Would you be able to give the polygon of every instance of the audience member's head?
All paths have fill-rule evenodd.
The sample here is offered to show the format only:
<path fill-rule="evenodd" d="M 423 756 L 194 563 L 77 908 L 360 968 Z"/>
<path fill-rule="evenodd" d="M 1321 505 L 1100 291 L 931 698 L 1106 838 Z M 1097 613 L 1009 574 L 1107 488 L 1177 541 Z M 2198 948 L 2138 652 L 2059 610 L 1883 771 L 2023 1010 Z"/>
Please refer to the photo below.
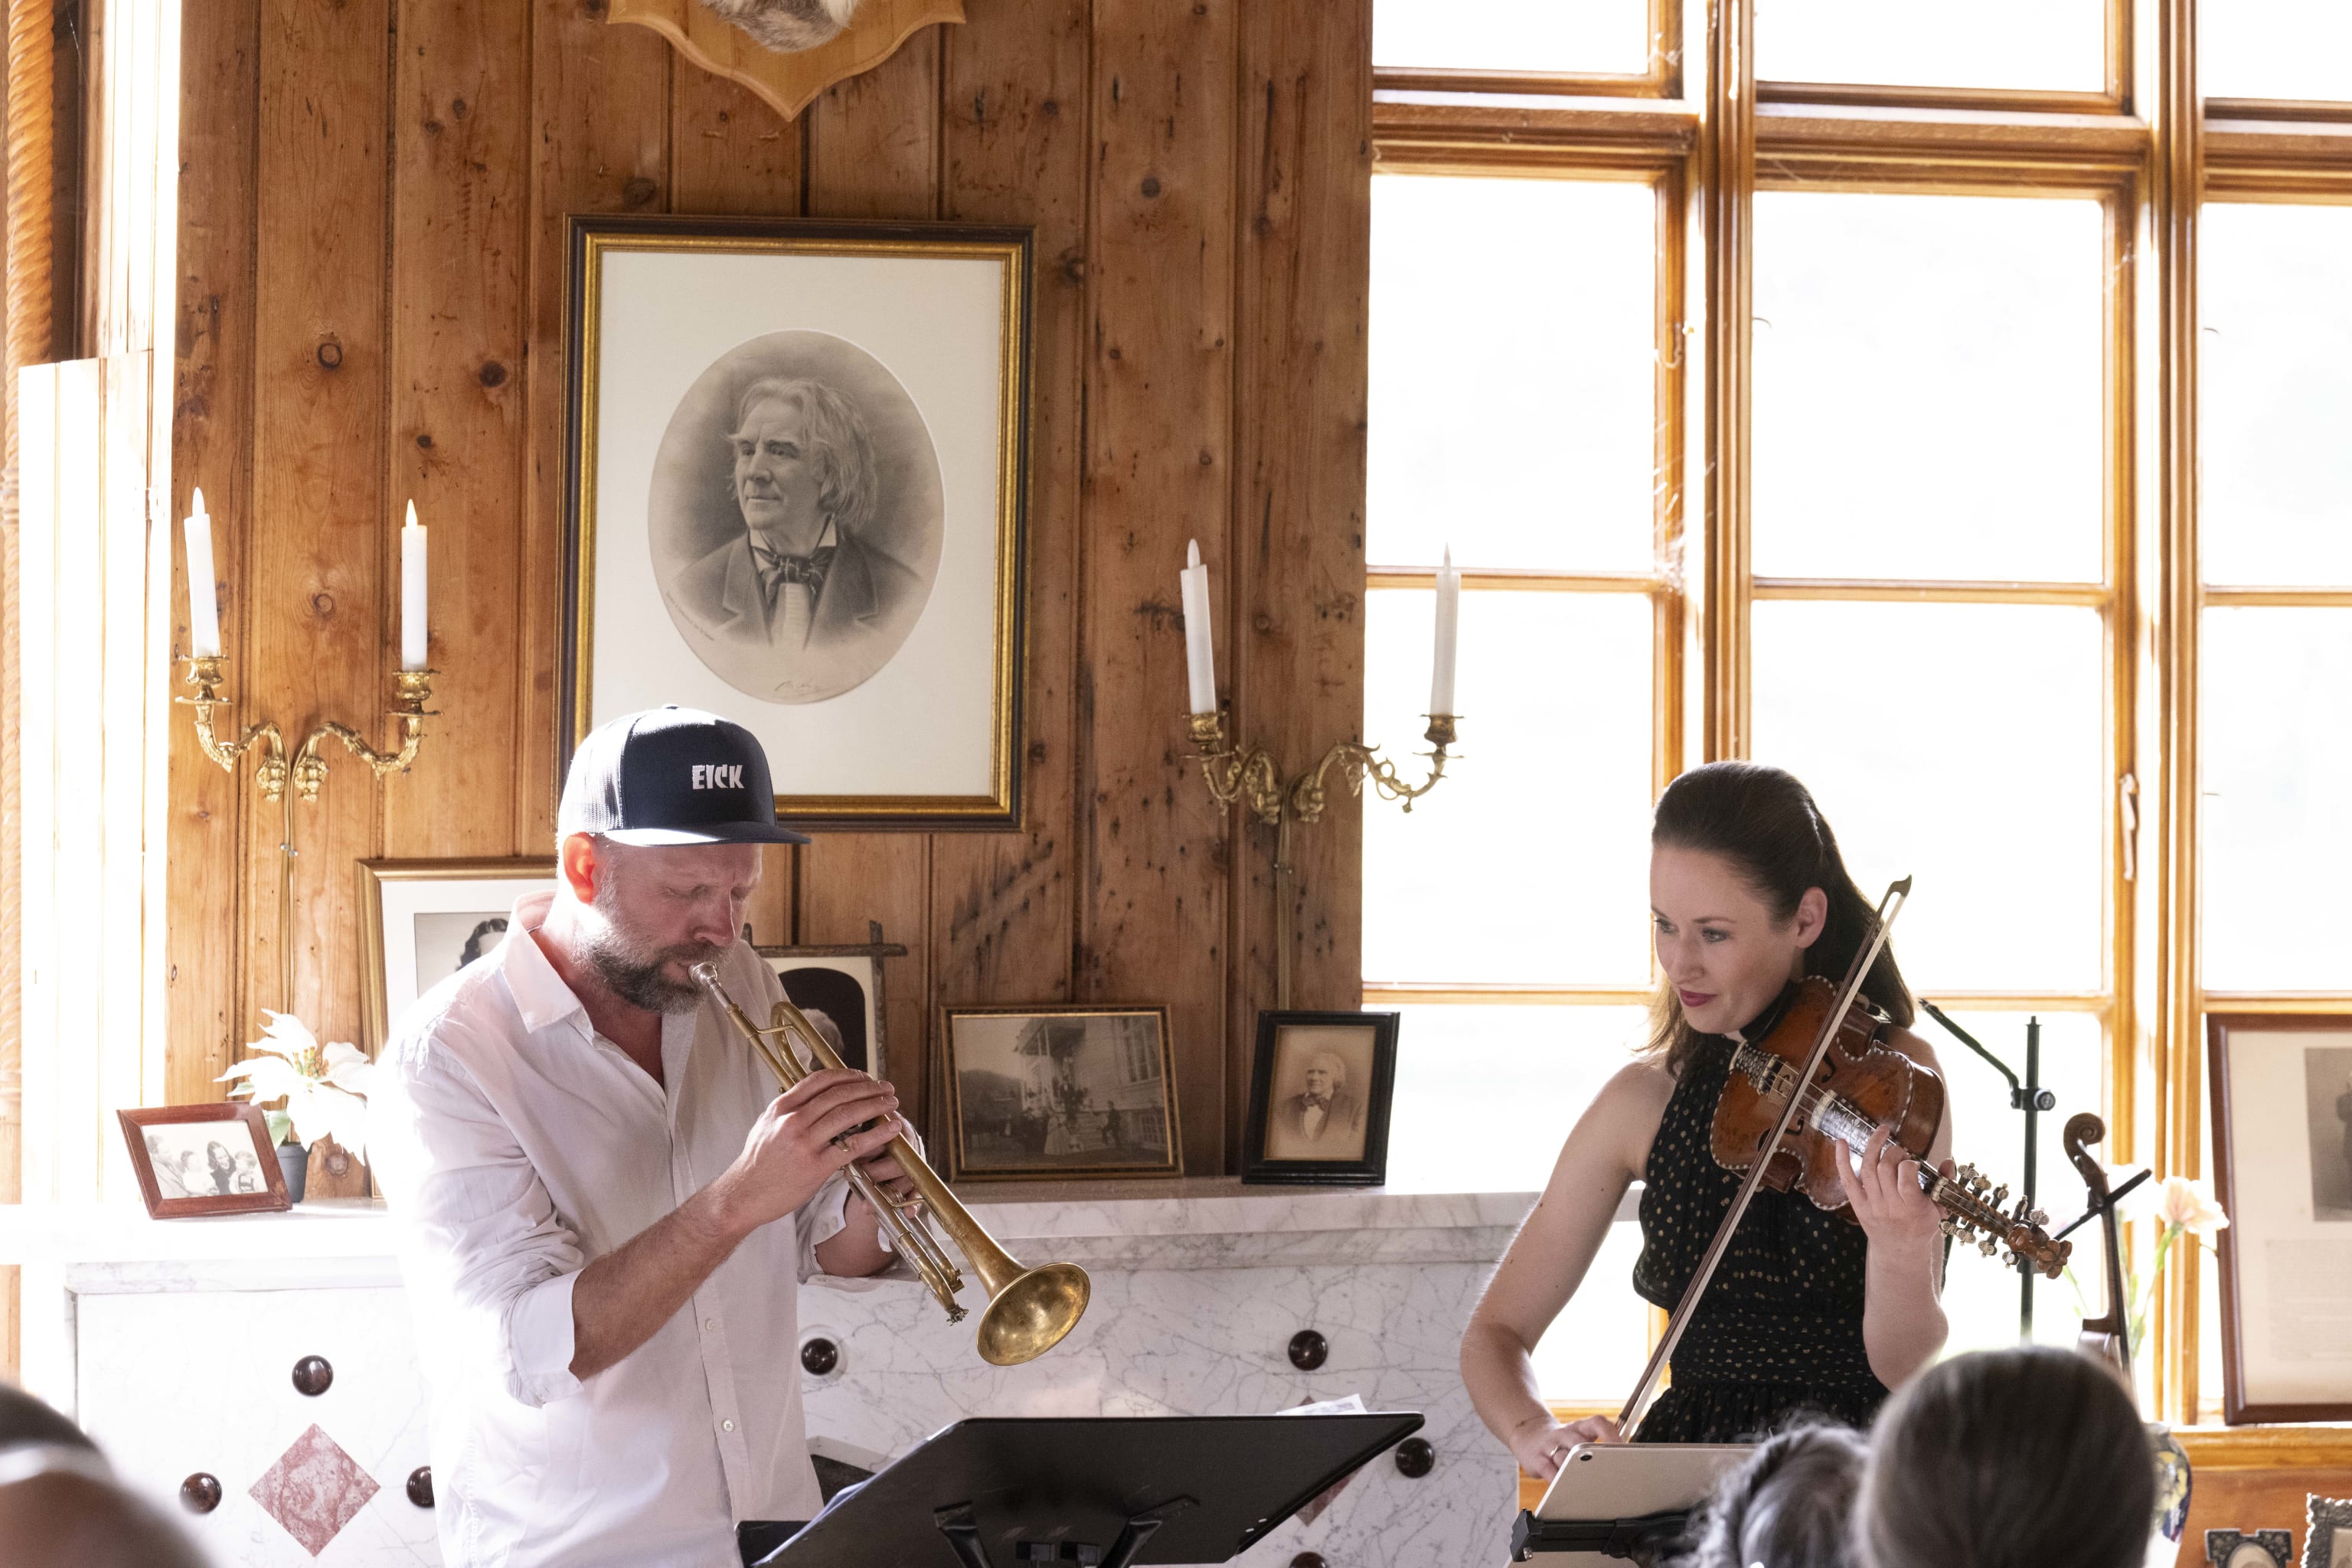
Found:
<path fill-rule="evenodd" d="M 40 1400 L 0 1381 L 0 1562 L 11 1568 L 205 1568 L 205 1558 L 171 1518 L 114 1480 L 96 1447 L 72 1422 Z"/>
<path fill-rule="evenodd" d="M 2084 1355 L 2048 1346 L 1967 1354 L 1929 1368 L 1893 1398 L 1879 1417 L 1853 1523 L 1858 1556 L 1868 1568 L 2133 1568 L 2144 1562 L 2153 1526 L 2155 1470 L 2146 1433 L 2130 1398 L 2110 1369 Z"/>
<path fill-rule="evenodd" d="M 1698 1545 L 1681 1568 L 1747 1568 L 1760 1562 L 1767 1568 L 1849 1568 L 1849 1521 L 1869 1450 L 1863 1436 L 1848 1428 L 1826 1424 L 1794 1427 L 1764 1441 L 1740 1467 L 1726 1475 L 1712 1493 L 1698 1522 Z"/>

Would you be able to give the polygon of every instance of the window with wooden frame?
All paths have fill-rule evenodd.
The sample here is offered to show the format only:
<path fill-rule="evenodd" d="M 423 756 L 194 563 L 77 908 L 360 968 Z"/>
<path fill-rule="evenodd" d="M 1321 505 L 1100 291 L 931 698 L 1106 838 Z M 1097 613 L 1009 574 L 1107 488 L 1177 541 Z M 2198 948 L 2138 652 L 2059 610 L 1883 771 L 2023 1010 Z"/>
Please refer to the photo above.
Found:
<path fill-rule="evenodd" d="M 2030 1017 L 2062 1114 L 2044 1118 L 2039 1179 L 2053 1215 L 2082 1206 L 2056 1141 L 2066 1110 L 2096 1109 L 2110 1125 L 2105 1160 L 2204 1175 L 2202 1006 L 2352 1007 L 2352 963 L 2321 923 L 2281 920 L 2295 887 L 2352 853 L 2335 800 L 2352 757 L 2309 709 L 2352 680 L 2352 75 L 2292 58 L 2342 27 L 2340 6 L 2269 0 L 2221 9 L 2168 0 L 2028 0 L 1895 10 L 1853 0 L 1376 3 L 1367 734 L 1415 733 L 1435 567 L 1447 544 L 1463 571 L 1460 766 L 1413 814 L 1366 816 L 1365 1005 L 1404 1007 L 1391 1178 L 1417 1185 L 1533 1190 L 1576 1117 L 1637 1036 L 1652 979 L 1643 914 L 1647 801 L 1686 763 L 1747 755 L 1789 766 L 1815 791 L 1866 891 L 1917 876 L 1896 943 L 1913 986 L 2020 1067 Z M 1538 1361 L 1549 1393 L 1572 1405 L 1621 1394 L 1644 1348 L 1628 1236 L 1612 1237 L 1572 1312 L 1575 1363 Z M 2148 1369 L 2155 1410 L 2187 1422 L 2218 1406 L 2210 1279 L 2174 1269 Z M 2022 1132 L 2005 1082 L 1923 1016 L 1946 1065 L 1963 1156 L 2016 1180 Z M 1948 1294 L 1954 1350 L 2014 1340 L 2016 1275 L 1956 1257 Z M 2072 1295 L 2043 1285 L 2036 1337 L 2072 1339 Z"/>

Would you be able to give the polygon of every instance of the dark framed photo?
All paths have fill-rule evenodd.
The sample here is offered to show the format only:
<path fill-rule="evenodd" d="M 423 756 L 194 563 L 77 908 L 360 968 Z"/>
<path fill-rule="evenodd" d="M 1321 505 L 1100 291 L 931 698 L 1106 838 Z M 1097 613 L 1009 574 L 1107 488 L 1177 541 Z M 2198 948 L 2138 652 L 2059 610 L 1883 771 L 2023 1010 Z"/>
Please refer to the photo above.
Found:
<path fill-rule="evenodd" d="M 2352 1498 L 2341 1499 L 2306 1493 L 2306 1525 L 2305 1546 L 2301 1568 L 2352 1568 Z"/>
<path fill-rule="evenodd" d="M 2231 1529 L 2208 1529 L 2205 1537 L 2207 1561 L 2214 1568 L 2290 1568 L 2292 1532 L 2286 1530 L 2268 1529 L 2247 1531 Z"/>
<path fill-rule="evenodd" d="M 1259 1016 L 1244 1142 L 1242 1180 L 1246 1184 L 1378 1186 L 1384 1183 L 1400 1015 L 1393 1012 L 1314 1012 L 1263 1011 Z"/>
<path fill-rule="evenodd" d="M 287 1210 L 292 1206 L 262 1110 L 244 1102 L 118 1110 L 117 1114 L 150 1216 L 160 1219 Z"/>
<path fill-rule="evenodd" d="M 846 1065 L 881 1079 L 889 1078 L 884 1035 L 884 959 L 906 955 L 904 945 L 883 942 L 879 924 L 874 924 L 872 941 L 866 944 L 756 947 L 754 951 L 769 963 L 792 1003 L 816 1020 L 829 1021 L 839 1034 L 834 1047 Z"/>
<path fill-rule="evenodd" d="M 1167 1008 L 1073 1006 L 947 1006 L 941 1013 L 942 1074 L 946 1087 L 942 1136 L 933 1141 L 950 1155 L 950 1180 L 1044 1179 L 1181 1174 Z"/>
<path fill-rule="evenodd" d="M 2324 1015 L 2216 1015 L 2207 1016 L 2216 1197 L 2231 1222 L 2219 1236 L 2224 1418 L 2228 1424 L 2352 1420 L 2352 1359 L 2342 1354 L 2345 1260 L 2352 1259 L 2352 1016 Z"/>
<path fill-rule="evenodd" d="M 560 764 L 585 732 L 610 717 L 673 701 L 719 713 L 751 728 L 774 761 L 778 815 L 814 826 L 920 829 L 1018 826 L 1031 237 L 1027 229 L 961 225 L 583 215 L 571 219 L 570 427 Z"/>
<path fill-rule="evenodd" d="M 398 1019 L 426 990 L 495 950 L 505 940 L 513 906 L 523 895 L 554 887 L 557 868 L 551 858 L 507 859 L 369 860 L 358 862 L 365 1046 L 372 1057 L 379 1053 Z"/>

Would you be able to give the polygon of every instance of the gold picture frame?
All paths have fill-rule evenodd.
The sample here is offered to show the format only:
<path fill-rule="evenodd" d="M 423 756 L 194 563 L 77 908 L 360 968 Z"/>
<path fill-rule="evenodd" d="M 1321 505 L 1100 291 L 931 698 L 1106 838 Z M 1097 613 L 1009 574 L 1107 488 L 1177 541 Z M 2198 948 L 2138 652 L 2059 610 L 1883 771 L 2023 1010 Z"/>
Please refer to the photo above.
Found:
<path fill-rule="evenodd" d="M 507 917 L 517 899 L 536 889 L 553 887 L 558 868 L 551 857 L 520 858 L 374 859 L 356 862 L 362 931 L 364 1045 L 372 1058 L 380 1053 L 400 1012 L 427 988 L 425 954 L 433 943 L 453 947 L 452 958 L 479 957 L 495 947 L 478 928 L 495 919 L 502 939 Z M 436 979 L 444 966 L 429 964 Z"/>
<path fill-rule="evenodd" d="M 1029 229 L 971 225 L 601 215 L 572 217 L 567 513 L 558 766 L 598 721 L 670 700 L 715 711 L 752 730 L 773 760 L 779 817 L 817 827 L 866 830 L 1018 829 L 1021 803 L 1032 236 Z M 793 584 L 750 520 L 759 500 L 716 437 L 740 440 L 755 389 L 814 384 L 838 390 L 858 433 L 853 442 L 813 437 L 805 403 L 796 417 L 828 478 L 811 511 L 831 560 L 798 622 L 782 605 Z M 864 521 L 853 523 L 833 477 L 845 465 L 871 477 Z"/>
<path fill-rule="evenodd" d="M 932 1146 L 945 1152 L 950 1182 L 1179 1176 L 1183 1173 L 1168 1007 L 1041 1005 L 942 1006 L 938 1067 L 943 1089 Z"/>

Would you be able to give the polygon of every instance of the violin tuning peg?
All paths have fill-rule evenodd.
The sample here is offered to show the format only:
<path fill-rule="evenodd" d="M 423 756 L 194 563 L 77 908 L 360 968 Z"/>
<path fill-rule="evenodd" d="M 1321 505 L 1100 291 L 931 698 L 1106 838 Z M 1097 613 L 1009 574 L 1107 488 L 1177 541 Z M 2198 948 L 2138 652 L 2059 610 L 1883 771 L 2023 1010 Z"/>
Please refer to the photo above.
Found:
<path fill-rule="evenodd" d="M 1983 1256 L 1991 1257 L 1998 1249 L 1998 1244 L 1993 1237 L 1987 1236 L 1979 1239 L 1978 1248 Z"/>
<path fill-rule="evenodd" d="M 2037 1227 L 2046 1226 L 2049 1222 L 2050 1216 L 2046 1211 L 2039 1209 L 2034 1209 L 2030 1215 L 2030 1222 Z"/>
<path fill-rule="evenodd" d="M 1941 1223 L 1939 1228 L 1946 1237 L 1956 1237 L 1960 1234 L 1960 1224 L 1955 1217 L 1946 1217 Z"/>
<path fill-rule="evenodd" d="M 1954 1173 L 1955 1179 L 1963 1184 L 1972 1184 L 1977 1174 L 1976 1167 L 1970 1163 L 1959 1166 Z"/>
<path fill-rule="evenodd" d="M 1997 1205 L 2007 1201 L 2011 1189 L 2006 1184 L 2001 1184 L 1994 1189 L 1990 1195 L 1990 1202 Z"/>

